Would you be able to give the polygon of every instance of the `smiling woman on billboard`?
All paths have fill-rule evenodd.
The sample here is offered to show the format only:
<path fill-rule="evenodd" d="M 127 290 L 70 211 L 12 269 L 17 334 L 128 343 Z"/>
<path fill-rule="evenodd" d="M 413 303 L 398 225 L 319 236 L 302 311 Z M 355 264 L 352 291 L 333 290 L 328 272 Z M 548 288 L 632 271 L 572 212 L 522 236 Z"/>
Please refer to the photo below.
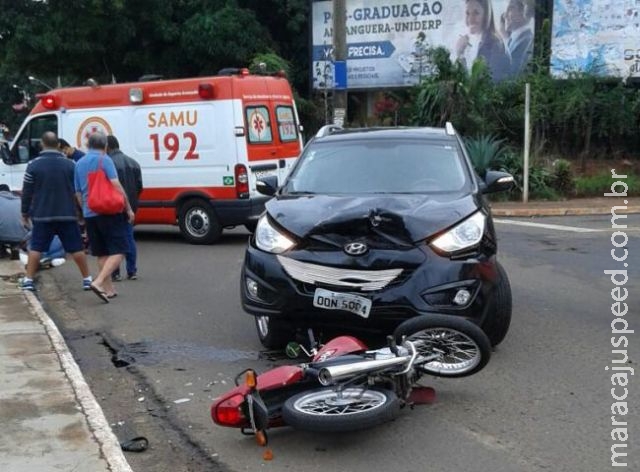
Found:
<path fill-rule="evenodd" d="M 507 78 L 511 72 L 511 58 L 501 37 L 498 33 L 495 24 L 491 0 L 466 0 L 465 13 L 465 23 L 468 29 L 468 33 L 459 36 L 455 46 L 455 52 L 457 59 L 469 66 L 477 59 L 483 59 L 488 67 L 492 78 L 497 81 Z"/>

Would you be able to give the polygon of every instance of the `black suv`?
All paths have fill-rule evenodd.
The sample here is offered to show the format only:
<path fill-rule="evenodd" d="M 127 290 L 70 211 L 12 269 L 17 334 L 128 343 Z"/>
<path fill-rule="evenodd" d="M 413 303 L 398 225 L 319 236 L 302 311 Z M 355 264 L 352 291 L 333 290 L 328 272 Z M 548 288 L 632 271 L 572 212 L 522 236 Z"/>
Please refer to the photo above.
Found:
<path fill-rule="evenodd" d="M 247 248 L 241 278 L 241 296 L 244 310 L 255 316 L 259 338 L 266 348 L 279 348 L 292 338 L 296 328 L 336 328 L 343 332 L 369 331 L 387 335 L 404 319 L 427 313 L 440 313 L 468 318 L 481 326 L 495 346 L 505 338 L 511 318 L 511 292 L 506 272 L 496 260 L 496 238 L 490 210 L 483 194 L 508 189 L 513 185 L 512 175 L 489 170 L 482 179 L 475 173 L 463 142 L 448 122 L 446 128 L 377 128 L 344 130 L 331 126 L 324 127 L 308 144 L 280 188 L 275 177 L 268 177 L 258 182 L 258 191 L 274 197 L 268 203 Z"/>

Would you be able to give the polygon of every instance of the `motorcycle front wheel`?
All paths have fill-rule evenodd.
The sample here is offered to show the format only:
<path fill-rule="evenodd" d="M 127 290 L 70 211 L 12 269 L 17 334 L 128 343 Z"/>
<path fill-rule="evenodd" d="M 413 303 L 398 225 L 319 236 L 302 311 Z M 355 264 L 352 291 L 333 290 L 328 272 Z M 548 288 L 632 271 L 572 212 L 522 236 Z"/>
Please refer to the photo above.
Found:
<path fill-rule="evenodd" d="M 291 397 L 284 403 L 282 413 L 285 423 L 297 429 L 318 432 L 345 432 L 369 428 L 391 420 L 399 413 L 400 403 L 395 393 L 389 390 L 365 387 L 350 387 L 339 391 L 333 388 L 327 388 L 304 392 Z"/>
<path fill-rule="evenodd" d="M 430 361 L 421 363 L 419 357 L 416 362 L 417 368 L 428 374 L 443 377 L 462 377 L 471 375 L 481 370 L 489 361 L 491 353 L 490 341 L 485 333 L 477 326 L 468 320 L 454 316 L 433 314 L 418 316 L 405 321 L 396 328 L 394 336 L 399 345 L 404 337 L 414 343 L 419 356 L 426 357 L 438 356 Z"/>

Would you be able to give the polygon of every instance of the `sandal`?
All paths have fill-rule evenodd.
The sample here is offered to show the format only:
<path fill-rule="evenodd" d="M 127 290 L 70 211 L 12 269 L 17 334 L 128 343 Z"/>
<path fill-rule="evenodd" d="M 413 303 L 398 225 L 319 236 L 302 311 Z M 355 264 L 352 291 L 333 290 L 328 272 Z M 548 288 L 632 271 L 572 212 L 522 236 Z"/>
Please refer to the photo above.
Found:
<path fill-rule="evenodd" d="M 139 436 L 126 441 L 121 442 L 120 446 L 123 451 L 132 452 L 141 452 L 145 451 L 148 447 L 149 444 L 148 439 L 142 436 Z"/>
<path fill-rule="evenodd" d="M 90 285 L 91 292 L 92 291 L 101 299 L 106 303 L 109 303 L 109 298 L 106 292 L 100 289 L 92 283 Z"/>

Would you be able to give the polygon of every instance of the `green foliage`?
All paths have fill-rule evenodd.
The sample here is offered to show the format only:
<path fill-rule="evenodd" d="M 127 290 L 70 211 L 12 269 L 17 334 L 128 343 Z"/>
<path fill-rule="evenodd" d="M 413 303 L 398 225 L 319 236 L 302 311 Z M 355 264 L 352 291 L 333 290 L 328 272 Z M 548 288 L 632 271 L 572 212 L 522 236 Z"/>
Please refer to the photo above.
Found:
<path fill-rule="evenodd" d="M 550 200 L 557 199 L 559 196 L 553 187 L 553 174 L 540 163 L 534 161 L 529 168 L 529 195 L 531 199 L 541 199 Z M 497 164 L 500 170 L 510 173 L 514 177 L 515 185 L 509 194 L 509 198 L 519 200 L 521 199 L 524 186 L 524 172 L 523 159 L 521 155 L 512 150 L 507 150 L 501 156 Z"/>
<path fill-rule="evenodd" d="M 185 22 L 181 40 L 184 53 L 197 70 L 197 74 L 212 74 L 225 67 L 235 67 L 248 64 L 250 58 L 259 52 L 270 49 L 272 45 L 266 30 L 258 21 L 254 12 L 228 5 L 220 9 L 213 11 L 204 11 L 196 13 Z"/>
<path fill-rule="evenodd" d="M 415 124 L 431 126 L 443 126 L 448 121 L 452 121 L 463 134 L 490 133 L 494 131 L 490 120 L 486 120 L 486 115 L 492 113 L 493 85 L 486 65 L 481 61 L 476 61 L 468 74 L 464 66 L 459 61 L 452 62 L 449 56 L 449 52 L 444 48 L 435 48 L 426 52 L 436 71 L 434 75 L 423 79 L 422 83 L 418 87 L 419 91 L 416 102 Z"/>
<path fill-rule="evenodd" d="M 562 195 L 568 197 L 573 194 L 575 186 L 571 163 L 567 160 L 563 159 L 559 159 L 553 162 L 552 179 L 552 188 Z"/>
<path fill-rule="evenodd" d="M 440 48 L 428 51 L 436 72 L 433 76 L 425 78 L 416 88 L 417 94 L 414 103 L 413 124 L 439 126 L 450 120 L 463 135 L 470 136 L 493 134 L 515 148 L 522 148 L 524 139 L 525 84 L 530 83 L 530 117 L 532 129 L 532 156 L 559 155 L 581 158 L 581 170 L 585 168 L 587 158 L 622 154 L 626 157 L 637 156 L 640 142 L 640 88 L 628 86 L 620 80 L 601 78 L 598 66 L 587 72 L 567 71 L 564 79 L 553 78 L 549 72 L 550 21 L 544 19 L 541 30 L 536 36 L 535 54 L 528 72 L 517 78 L 497 83 L 491 81 L 482 62 L 477 61 L 469 72 L 459 63 L 451 61 L 449 51 Z"/>
<path fill-rule="evenodd" d="M 31 0 L 4 0 L 0 17 L 0 83 L 9 73 L 16 72 L 25 80 L 27 75 L 34 75 L 50 83 L 61 77 L 64 85 L 79 84 L 91 76 L 103 83 L 111 80 L 113 75 L 120 82 L 134 80 L 145 74 L 159 74 L 169 78 L 211 74 L 224 67 L 246 67 L 255 54 L 273 52 L 293 64 L 289 71 L 300 87 L 307 81 L 306 70 L 308 64 L 307 41 L 290 38 L 307 38 L 310 4 L 305 0 L 176 0 L 52 0 L 39 2 Z"/>
<path fill-rule="evenodd" d="M 584 176 L 576 178 L 575 187 L 576 196 L 581 197 L 602 197 L 605 192 L 610 192 L 613 181 L 609 172 L 605 172 L 591 176 Z M 625 182 L 628 186 L 628 196 L 640 196 L 640 176 L 632 174 L 627 172 L 627 178 L 618 180 Z"/>
<path fill-rule="evenodd" d="M 28 81 L 27 77 L 32 74 L 48 84 L 65 86 L 80 85 L 90 76 L 100 83 L 134 81 L 146 74 L 158 74 L 166 78 L 174 78 L 213 74 L 223 67 L 247 67 L 252 59 L 262 55 L 260 61 L 275 69 L 286 69 L 288 77 L 298 89 L 306 90 L 308 79 L 308 45 L 310 2 L 305 0 L 132 0 L 2 0 L 0 6 L 0 122 L 8 123 L 14 131 L 25 115 L 13 113 L 11 106 L 22 98 L 11 85 L 16 84 L 32 96 L 46 88 Z"/>
<path fill-rule="evenodd" d="M 465 144 L 470 158 L 476 171 L 480 176 L 484 176 L 487 170 L 498 165 L 507 151 L 504 145 L 505 140 L 496 138 L 498 137 L 490 134 L 488 135 L 483 135 L 473 138 L 465 138 Z"/>

